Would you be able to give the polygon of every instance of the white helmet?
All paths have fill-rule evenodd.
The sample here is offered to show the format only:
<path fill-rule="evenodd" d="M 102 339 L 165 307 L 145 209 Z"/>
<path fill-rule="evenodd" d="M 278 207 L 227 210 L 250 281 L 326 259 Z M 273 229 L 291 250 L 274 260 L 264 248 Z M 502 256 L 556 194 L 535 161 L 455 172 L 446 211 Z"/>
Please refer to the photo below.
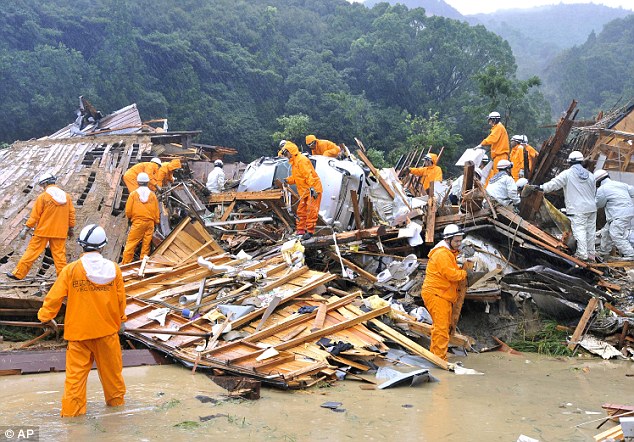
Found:
<path fill-rule="evenodd" d="M 137 175 L 137 183 L 140 184 L 146 184 L 150 182 L 150 178 L 148 174 L 143 172 L 142 172 Z"/>
<path fill-rule="evenodd" d="M 501 116 L 499 113 L 494 111 L 489 114 L 487 120 L 493 119 L 498 120 L 500 120 Z"/>
<path fill-rule="evenodd" d="M 482 158 L 481 161 L 483 163 L 487 163 L 489 160 L 489 158 L 487 154 L 485 153 Z"/>
<path fill-rule="evenodd" d="M 482 170 L 479 168 L 474 168 L 474 172 L 478 177 L 482 177 Z"/>
<path fill-rule="evenodd" d="M 513 167 L 513 163 L 508 160 L 503 159 L 498 162 L 497 167 L 498 170 L 505 170 Z"/>
<path fill-rule="evenodd" d="M 594 170 L 593 176 L 594 174 L 595 182 L 597 182 L 597 183 L 606 178 L 609 178 L 609 175 L 607 171 L 603 169 L 599 169 L 595 171 Z"/>
<path fill-rule="evenodd" d="M 157 164 L 160 166 L 162 165 L 162 161 L 158 157 L 154 157 L 149 161 Z"/>
<path fill-rule="evenodd" d="M 57 178 L 51 173 L 47 172 L 40 176 L 38 180 L 38 184 L 41 185 L 53 184 L 56 182 Z"/>
<path fill-rule="evenodd" d="M 281 140 L 279 144 L 279 148 L 282 149 L 285 145 L 287 141 L 285 140 Z"/>
<path fill-rule="evenodd" d="M 583 162 L 584 158 L 582 153 L 579 151 L 572 151 L 569 155 L 567 161 L 571 163 L 578 163 Z"/>
<path fill-rule="evenodd" d="M 524 136 L 522 135 L 514 135 L 511 139 L 511 141 L 514 141 L 520 144 L 523 143 Z"/>
<path fill-rule="evenodd" d="M 82 229 L 77 240 L 80 246 L 86 251 L 92 251 L 99 250 L 106 245 L 108 240 L 104 229 L 96 224 L 89 224 Z"/>
<path fill-rule="evenodd" d="M 219 159 L 214 161 L 214 166 L 217 167 L 223 167 L 224 165 L 222 161 L 222 160 Z"/>
<path fill-rule="evenodd" d="M 455 236 L 464 236 L 464 232 L 458 225 L 454 224 L 450 224 L 444 228 L 443 233 L 443 239 L 447 239 L 451 238 Z"/>
<path fill-rule="evenodd" d="M 430 154 L 426 154 L 423 158 L 423 160 L 433 161 L 433 160 Z"/>
<path fill-rule="evenodd" d="M 528 144 L 528 139 L 526 135 L 522 135 L 522 143 L 527 144 Z"/>

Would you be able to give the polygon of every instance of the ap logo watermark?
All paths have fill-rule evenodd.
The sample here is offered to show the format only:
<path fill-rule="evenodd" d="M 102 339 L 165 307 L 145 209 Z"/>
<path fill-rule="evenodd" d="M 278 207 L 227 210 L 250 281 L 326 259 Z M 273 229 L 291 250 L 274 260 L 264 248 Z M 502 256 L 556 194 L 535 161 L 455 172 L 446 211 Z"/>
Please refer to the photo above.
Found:
<path fill-rule="evenodd" d="M 39 441 L 39 427 L 27 426 L 0 426 L 0 442 L 9 441 Z"/>

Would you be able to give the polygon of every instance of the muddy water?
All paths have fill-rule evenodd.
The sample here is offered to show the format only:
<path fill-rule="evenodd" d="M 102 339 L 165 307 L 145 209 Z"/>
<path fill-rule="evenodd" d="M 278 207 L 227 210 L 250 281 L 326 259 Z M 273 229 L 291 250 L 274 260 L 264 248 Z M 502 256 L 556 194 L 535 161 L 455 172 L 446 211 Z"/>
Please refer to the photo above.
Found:
<path fill-rule="evenodd" d="M 576 428 L 577 424 L 603 417 L 602 403 L 634 403 L 634 378 L 624 375 L 634 373 L 632 362 L 609 362 L 596 359 L 563 359 L 545 358 L 534 355 L 512 356 L 499 352 L 465 357 L 464 365 L 486 373 L 482 376 L 459 376 L 439 370 L 432 371 L 441 382 L 386 390 L 362 390 L 358 381 L 339 382 L 333 387 L 291 392 L 262 389 L 262 399 L 255 401 L 228 401 L 223 399 L 223 390 L 201 374 L 193 375 L 181 366 L 141 367 L 123 369 L 128 388 L 125 407 L 109 408 L 104 405 L 97 373 L 92 371 L 88 384 L 88 414 L 84 417 L 61 420 L 58 416 L 64 373 L 0 377 L 0 425 L 27 425 L 40 427 L 41 440 L 104 441 L 206 440 L 217 437 L 221 440 L 291 441 L 515 441 L 521 433 L 543 441 L 591 441 L 599 421 Z M 342 402 L 343 412 L 334 412 L 319 406 L 326 401 Z M 198 394 L 220 401 L 203 403 L 196 398 Z M 607 423 L 602 430 L 614 424 Z"/>

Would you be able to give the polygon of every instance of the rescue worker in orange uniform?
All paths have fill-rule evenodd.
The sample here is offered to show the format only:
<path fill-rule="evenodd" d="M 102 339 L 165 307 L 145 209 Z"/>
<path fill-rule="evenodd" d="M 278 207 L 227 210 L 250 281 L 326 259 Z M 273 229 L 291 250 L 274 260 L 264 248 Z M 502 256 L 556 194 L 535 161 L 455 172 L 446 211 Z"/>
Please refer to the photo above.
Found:
<path fill-rule="evenodd" d="M 408 168 L 407 172 L 416 176 L 420 176 L 424 191 L 427 192 L 428 188 L 429 188 L 432 181 L 442 181 L 442 169 L 436 164 L 438 160 L 438 155 L 431 153 L 433 154 L 426 154 L 423 159 L 424 163 L 422 168 Z"/>
<path fill-rule="evenodd" d="M 137 181 L 137 176 L 141 173 L 145 173 L 150 177 L 149 188 L 155 192 L 157 189 L 157 175 L 162 163 L 158 157 L 153 157 L 150 162 L 142 162 L 135 165 L 126 171 L 123 177 L 123 180 L 130 194 L 139 187 Z"/>
<path fill-rule="evenodd" d="M 459 252 L 464 233 L 456 224 L 450 224 L 443 230 L 443 239 L 428 254 L 429 259 L 421 292 L 424 303 L 433 320 L 431 335 L 431 342 L 430 351 L 443 360 L 447 360 L 447 353 L 449 342 L 453 305 L 456 301 L 458 295 L 457 291 L 459 283 L 467 278 L 467 271 L 460 269 L 456 258 Z"/>
<path fill-rule="evenodd" d="M 86 386 L 88 375 L 95 361 L 103 389 L 107 406 L 120 406 L 124 404 L 124 397 L 126 390 L 122 374 L 122 356 L 118 333 L 124 328 L 126 301 L 122 273 L 118 266 L 101 255 L 100 250 L 108 242 L 104 229 L 94 224 L 82 228 L 78 240 L 84 251 L 79 260 L 67 264 L 46 296 L 38 313 L 38 319 L 56 329 L 55 319 L 64 300 L 66 300 L 66 310 L 64 324 L 64 339 L 68 341 L 66 356 L 66 377 L 61 410 L 61 417 L 71 417 L 86 414 Z"/>
<path fill-rule="evenodd" d="M 287 184 L 296 185 L 299 197 L 299 201 L 296 214 L 298 218 L 296 225 L 296 234 L 302 235 L 302 239 L 306 240 L 311 238 L 314 234 L 317 221 L 323 189 L 321 181 L 309 159 L 299 152 L 297 145 L 290 141 L 282 140 L 280 143 L 280 150 L 277 156 L 283 156 L 287 158 L 292 168 L 291 174 L 286 180 Z"/>
<path fill-rule="evenodd" d="M 526 135 L 514 135 L 511 139 L 511 147 L 510 160 L 513 164 L 513 167 L 511 171 L 511 175 L 516 182 L 521 178 L 530 178 L 526 175 L 525 170 L 528 169 L 529 174 L 532 172 L 538 152 L 533 147 L 529 145 Z M 525 154 L 528 160 L 528 164 L 525 168 Z"/>
<path fill-rule="evenodd" d="M 156 178 L 157 183 L 160 188 L 164 187 L 168 184 L 173 183 L 175 180 L 173 175 L 175 170 L 182 168 L 181 160 L 177 158 L 166 163 L 162 163 L 157 173 Z"/>
<path fill-rule="evenodd" d="M 320 155 L 328 157 L 337 158 L 342 150 L 333 142 L 328 140 L 324 140 L 318 139 L 313 134 L 305 136 L 306 145 L 311 149 L 313 155 Z"/>
<path fill-rule="evenodd" d="M 485 187 L 488 183 L 490 178 L 497 173 L 497 166 L 499 161 L 503 159 L 509 160 L 509 141 L 508 134 L 505 127 L 500 121 L 501 117 L 498 112 L 491 112 L 488 116 L 488 123 L 491 127 L 490 134 L 475 148 L 481 148 L 484 146 L 490 146 L 490 156 L 493 162 L 493 165 L 487 178 L 485 183 Z"/>
<path fill-rule="evenodd" d="M 141 253 L 140 257 L 142 258 L 150 253 L 151 242 L 155 226 L 160 223 L 160 216 L 158 200 L 155 194 L 147 187 L 150 180 L 149 176 L 145 173 L 141 173 L 136 177 L 139 187 L 129 195 L 125 209 L 126 216 L 130 219 L 132 223 L 125 246 L 122 258 L 122 264 L 126 264 L 132 262 L 137 245 L 142 241 Z"/>
<path fill-rule="evenodd" d="M 52 254 L 57 276 L 67 264 L 66 255 L 66 238 L 72 237 L 75 223 L 75 210 L 70 196 L 55 184 L 57 178 L 48 172 L 39 177 L 38 184 L 46 190 L 37 197 L 29 217 L 19 235 L 20 239 L 25 239 L 28 232 L 34 229 L 32 237 L 23 255 L 12 272 L 6 274 L 10 279 L 20 280 L 24 279 L 35 261 L 48 245 Z"/>

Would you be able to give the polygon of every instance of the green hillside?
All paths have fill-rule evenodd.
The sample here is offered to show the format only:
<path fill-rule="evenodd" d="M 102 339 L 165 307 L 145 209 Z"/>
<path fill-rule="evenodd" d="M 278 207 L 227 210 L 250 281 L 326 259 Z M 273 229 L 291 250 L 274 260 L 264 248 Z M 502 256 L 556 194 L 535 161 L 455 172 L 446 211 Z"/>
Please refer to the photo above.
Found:
<path fill-rule="evenodd" d="M 366 145 L 385 152 L 414 147 L 412 143 L 429 143 L 436 132 L 421 138 L 422 128 L 437 127 L 464 140 L 459 146 L 447 146 L 445 162 L 460 149 L 480 141 L 486 132 L 485 114 L 494 109 L 504 113 L 510 130 L 535 136 L 549 110 L 530 82 L 517 82 L 512 50 L 501 38 L 482 27 L 438 17 L 426 17 L 421 10 L 381 4 L 371 9 L 342 0 L 182 0 L 177 3 L 166 0 L 16 0 L 3 5 L 0 26 L 1 142 L 47 135 L 73 120 L 79 94 L 87 98 L 105 114 L 136 101 L 144 119 L 168 117 L 171 130 L 203 130 L 199 142 L 237 147 L 243 160 L 275 152 L 273 132 L 285 130 L 283 116 L 303 117 L 306 132 L 354 145 L 353 137 L 360 137 Z"/>

